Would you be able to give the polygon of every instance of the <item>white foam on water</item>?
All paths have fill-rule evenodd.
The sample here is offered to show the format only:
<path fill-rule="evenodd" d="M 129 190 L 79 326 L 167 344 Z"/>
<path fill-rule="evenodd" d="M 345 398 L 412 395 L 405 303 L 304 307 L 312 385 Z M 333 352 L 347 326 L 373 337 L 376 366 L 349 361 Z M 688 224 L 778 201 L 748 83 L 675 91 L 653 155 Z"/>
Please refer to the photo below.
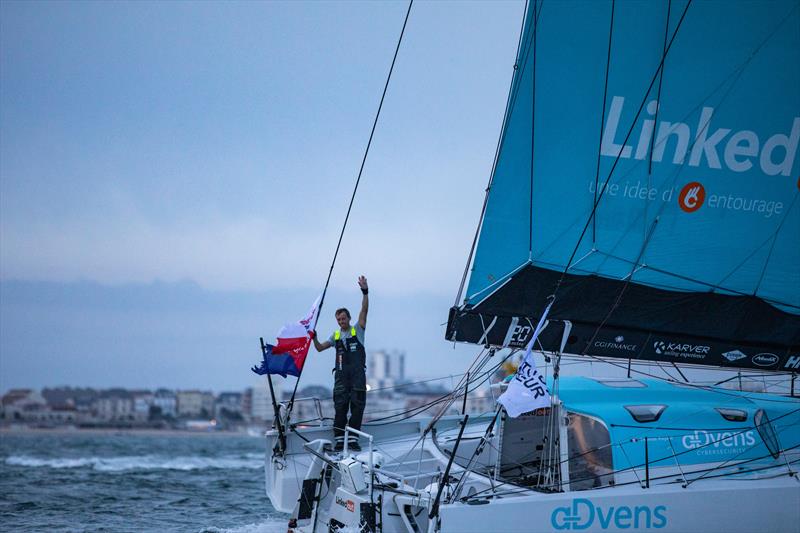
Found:
<path fill-rule="evenodd" d="M 286 533 L 288 520 L 287 518 L 270 517 L 265 522 L 253 523 L 244 525 L 233 528 L 220 528 L 212 527 L 202 529 L 200 533 Z"/>
<path fill-rule="evenodd" d="M 249 459 L 257 460 L 262 461 L 265 459 L 265 452 L 261 452 L 259 453 L 248 453 L 244 454 L 245 457 Z"/>
<path fill-rule="evenodd" d="M 109 457 L 48 458 L 33 457 L 25 455 L 11 455 L 5 461 L 7 465 L 30 467 L 46 467 L 56 469 L 80 468 L 89 467 L 97 471 L 112 472 L 118 472 L 134 470 L 176 470 L 185 471 L 211 469 L 259 469 L 263 467 L 263 456 L 256 457 L 211 457 L 189 456 L 168 457 L 153 455 Z"/>

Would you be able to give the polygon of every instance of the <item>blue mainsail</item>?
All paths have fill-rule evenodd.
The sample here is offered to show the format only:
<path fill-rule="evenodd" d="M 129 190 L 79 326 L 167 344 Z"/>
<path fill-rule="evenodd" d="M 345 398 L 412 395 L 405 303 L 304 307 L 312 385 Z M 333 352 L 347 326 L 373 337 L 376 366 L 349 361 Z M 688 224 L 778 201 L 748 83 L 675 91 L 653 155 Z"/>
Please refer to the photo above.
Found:
<path fill-rule="evenodd" d="M 571 349 L 596 354 L 784 369 L 800 346 L 800 171 L 797 154 L 800 141 L 800 4 L 797 0 L 668 2 L 531 2 L 527 11 L 500 146 L 463 306 L 451 310 L 448 339 L 520 346 L 550 294 L 557 293 L 551 317 L 583 324 Z M 705 346 L 705 354 L 691 351 Z"/>

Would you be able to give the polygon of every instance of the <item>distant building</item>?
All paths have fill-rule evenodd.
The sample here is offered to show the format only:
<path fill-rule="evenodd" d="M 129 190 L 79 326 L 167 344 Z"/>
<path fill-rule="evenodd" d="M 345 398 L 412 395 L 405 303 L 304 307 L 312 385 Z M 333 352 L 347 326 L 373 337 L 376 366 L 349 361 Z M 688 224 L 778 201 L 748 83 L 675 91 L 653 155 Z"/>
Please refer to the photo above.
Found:
<path fill-rule="evenodd" d="M 212 392 L 207 392 L 195 390 L 181 391 L 176 393 L 177 401 L 177 410 L 178 416 L 187 418 L 196 417 L 202 417 L 209 418 L 213 416 L 214 412 L 214 398 Z"/>
<path fill-rule="evenodd" d="M 133 399 L 128 391 L 121 389 L 112 389 L 108 391 L 102 391 L 93 404 L 92 409 L 97 420 L 101 422 L 130 422 L 134 421 L 134 404 Z"/>
<path fill-rule="evenodd" d="M 320 385 L 311 385 L 299 390 L 296 396 L 291 416 L 291 420 L 296 422 L 309 421 L 318 421 L 320 417 L 327 418 L 333 418 L 334 412 L 331 389 Z"/>
<path fill-rule="evenodd" d="M 158 414 L 162 417 L 173 418 L 177 416 L 177 398 L 174 391 L 162 388 L 156 391 L 153 397 L 152 404 Z"/>
<path fill-rule="evenodd" d="M 252 388 L 250 398 L 250 416 L 253 421 L 271 421 L 274 416 L 274 411 L 270 394 L 266 378 L 263 378 L 258 385 Z M 273 379 L 273 389 L 275 389 L 276 399 L 280 397 L 281 386 L 280 388 L 281 379 Z"/>
<path fill-rule="evenodd" d="M 215 417 L 219 419 L 241 419 L 243 416 L 243 402 L 244 394 L 237 392 L 223 392 L 218 395 L 215 408 L 216 412 Z"/>
<path fill-rule="evenodd" d="M 419 383 L 403 388 L 405 397 L 405 410 L 419 409 L 419 414 L 426 414 L 430 404 L 451 392 L 440 386 L 436 386 L 425 383 Z"/>
<path fill-rule="evenodd" d="M 405 382 L 405 353 L 398 351 L 390 351 L 380 350 L 371 353 L 368 360 L 367 371 L 368 382 L 372 390 L 386 390 L 389 394 L 392 388 Z"/>
<path fill-rule="evenodd" d="M 82 421 L 91 418 L 92 407 L 96 400 L 100 395 L 99 391 L 90 388 L 55 387 L 42 389 L 42 394 L 51 410 L 67 412 L 73 409 L 79 416 Z"/>
<path fill-rule="evenodd" d="M 154 396 L 150 391 L 132 391 L 133 409 L 134 420 L 138 422 L 145 422 L 149 420 L 150 414 L 150 409 L 153 404 Z"/>
<path fill-rule="evenodd" d="M 469 392 L 466 403 L 466 413 L 476 415 L 493 412 L 497 407 L 496 398 L 491 388 L 486 386 L 473 391 Z M 461 396 L 454 403 L 460 410 L 463 401 L 463 391 Z"/>
<path fill-rule="evenodd" d="M 249 387 L 245 389 L 242 398 L 242 409 L 243 415 L 247 418 L 251 418 L 252 414 L 252 404 L 253 388 Z"/>
<path fill-rule="evenodd" d="M 40 393 L 31 389 L 12 389 L 1 398 L 3 419 L 9 421 L 34 421 L 39 419 L 42 413 L 49 411 L 46 400 Z"/>

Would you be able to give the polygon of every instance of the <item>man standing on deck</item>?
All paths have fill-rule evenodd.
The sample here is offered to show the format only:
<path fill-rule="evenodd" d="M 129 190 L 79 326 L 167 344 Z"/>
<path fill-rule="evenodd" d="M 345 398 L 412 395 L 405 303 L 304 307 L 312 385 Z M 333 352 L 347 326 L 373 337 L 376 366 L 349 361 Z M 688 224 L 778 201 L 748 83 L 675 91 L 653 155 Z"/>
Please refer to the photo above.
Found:
<path fill-rule="evenodd" d="M 315 334 L 311 335 L 317 352 L 336 346 L 336 361 L 334 369 L 335 382 L 333 393 L 335 412 L 334 427 L 335 451 L 343 451 L 345 426 L 360 430 L 366 402 L 366 354 L 364 346 L 364 339 L 368 306 L 368 287 L 366 277 L 360 276 L 357 281 L 363 295 L 361 308 L 356 325 L 352 327 L 350 312 L 345 308 L 336 309 L 335 316 L 339 327 L 327 341 L 320 343 Z M 349 434 L 348 449 L 360 450 L 357 435 Z M 351 414 L 348 423 L 348 410 Z"/>

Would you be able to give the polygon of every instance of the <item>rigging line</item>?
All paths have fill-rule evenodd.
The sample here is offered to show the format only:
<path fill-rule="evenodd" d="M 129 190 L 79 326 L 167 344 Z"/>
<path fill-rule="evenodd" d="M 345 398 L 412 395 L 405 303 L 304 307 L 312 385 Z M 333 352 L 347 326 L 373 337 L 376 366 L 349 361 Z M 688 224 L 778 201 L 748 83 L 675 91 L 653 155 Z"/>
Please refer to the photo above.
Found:
<path fill-rule="evenodd" d="M 775 464 L 761 467 L 748 469 L 735 472 L 728 472 L 707 477 L 706 479 L 751 473 L 778 468 Z M 486 498 L 491 498 L 504 495 L 508 495 L 521 494 L 530 490 L 523 486 L 508 482 L 507 484 L 518 488 L 513 490 L 509 490 L 488 496 Z M 673 473 L 669 474 L 650 477 L 651 481 L 655 481 L 673 478 L 676 474 Z M 616 482 L 613 487 L 620 487 L 639 484 L 638 481 L 633 480 L 626 482 Z M 763 476 L 756 479 L 747 478 L 743 479 L 731 478 L 730 481 L 752 482 L 762 480 Z M 731 468 L 745 463 L 754 462 L 754 460 L 745 460 L 730 466 Z M 686 472 L 690 474 L 700 473 L 710 469 L 701 469 Z M 576 482 L 590 480 L 594 478 L 594 476 L 575 479 Z M 684 481 L 669 481 L 659 485 L 665 485 L 682 483 Z M 786 476 L 786 472 L 779 475 L 771 476 L 770 479 Z M 790 465 L 800 462 L 800 458 L 789 462 Z M 767 455 L 756 458 L 756 460 L 767 458 Z M 475 498 L 479 493 L 475 493 L 468 498 Z M 486 489 L 480 492 L 485 492 L 491 489 Z M 614 474 L 613 472 L 604 475 Z"/>
<path fill-rule="evenodd" d="M 720 280 L 714 284 L 709 284 L 712 291 L 720 287 L 737 271 L 752 258 L 766 245 L 772 240 L 772 245 L 768 257 L 772 252 L 777 236 L 785 221 L 788 217 L 799 193 L 795 193 L 791 202 L 781 221 L 775 231 L 768 236 L 762 243 L 751 251 L 748 255 Z M 753 294 L 754 295 L 761 283 L 765 270 L 764 270 Z M 742 292 L 739 294 L 746 296 L 751 294 Z M 766 261 L 765 268 L 766 270 Z"/>
<path fill-rule="evenodd" d="M 504 492 L 495 494 L 495 495 L 520 493 L 529 491 L 529 488 L 515 483 L 512 481 L 502 481 L 498 486 L 506 485 L 519 488 L 523 490 L 511 490 Z M 493 486 L 461 498 L 462 501 L 481 497 L 488 492 L 494 490 Z M 739 462 L 729 466 L 734 467 L 742 464 L 754 462 L 771 456 L 768 454 Z M 774 469 L 782 465 L 767 465 L 767 466 L 749 470 L 736 472 L 738 474 L 763 470 Z M 623 473 L 634 468 L 634 465 L 630 467 L 611 471 L 603 475 L 614 475 L 619 473 Z M 651 477 L 651 481 L 673 478 L 676 475 L 673 473 L 661 476 Z M 696 474 L 716 469 L 716 467 L 709 467 L 709 468 L 694 470 L 686 472 L 690 474 Z M 576 482 L 590 480 L 594 478 L 594 474 L 590 477 L 576 478 L 571 478 L 570 482 Z M 614 486 L 619 487 L 637 483 L 637 481 L 629 481 L 631 482 L 615 483 Z M 585 452 L 572 458 L 565 462 L 567 462 L 584 455 L 589 452 Z M 732 475 L 729 473 L 710 477 L 718 477 Z M 799 446 L 793 446 L 785 451 L 791 451 Z M 664 461 L 672 456 L 659 459 L 658 461 Z M 791 465 L 799 461 L 800 459 L 789 462 Z M 527 467 L 524 463 L 517 466 Z M 613 446 L 621 446 L 622 443 L 618 443 Z M 640 468 L 644 464 L 640 464 L 635 466 Z M 695 451 L 696 448 L 688 451 Z M 496 450 L 495 446 L 491 446 Z"/>
<path fill-rule="evenodd" d="M 514 73 L 511 79 L 506 105 L 501 126 L 501 131 L 497 142 L 491 170 L 489 180 L 485 189 L 484 200 L 472 243 L 454 304 L 454 306 L 458 306 L 461 299 L 471 263 L 488 203 L 489 194 L 497 165 L 501 148 L 505 138 L 506 126 L 516 99 L 516 92 L 514 89 L 514 83 L 519 66 L 522 49 L 522 40 L 528 5 L 528 0 L 526 0 L 519 32 L 516 59 L 513 69 Z M 527 58 L 527 51 L 525 51 L 522 69 L 519 74 L 520 79 L 521 78 Z"/>
<path fill-rule="evenodd" d="M 700 108 L 714 95 L 724 87 L 729 86 L 719 101 L 720 104 L 725 101 L 747 66 L 760 49 L 766 44 L 784 23 L 785 18 L 763 42 L 759 44 L 745 61 L 735 68 L 729 76 L 722 81 L 703 98 L 700 103 L 690 110 L 682 117 L 681 121 L 685 121 Z M 703 282 L 648 266 L 652 270 L 686 280 L 704 284 L 710 287 L 715 286 L 707 282 Z M 686 165 L 682 163 L 672 174 L 670 178 L 664 182 L 674 185 Z M 548 250 L 564 235 L 571 229 L 571 224 L 541 252 L 540 257 Z M 623 231 L 621 239 L 625 237 L 635 226 L 638 222 L 638 217 Z M 637 169 L 641 162 L 637 161 L 630 170 L 623 174 L 620 178 L 626 178 Z M 617 257 L 609 252 L 600 251 L 594 245 L 592 251 L 597 251 L 610 257 L 629 262 L 629 260 Z M 655 146 L 660 146 L 668 141 L 666 136 L 655 142 Z M 696 137 L 686 152 L 690 152 L 696 143 Z M 574 269 L 581 259 L 571 264 L 570 269 Z M 659 214 L 665 209 L 666 205 L 662 205 L 659 210 Z M 709 121 L 703 126 L 702 132 L 708 127 Z M 556 268 L 561 265 L 551 264 Z M 749 294 L 740 293 L 744 296 Z"/>
<path fill-rule="evenodd" d="M 616 299 L 603 319 L 596 328 L 590 340 L 583 349 L 582 355 L 593 345 L 596 338 L 599 333 L 619 305 L 626 290 L 632 281 L 638 264 L 652 238 L 654 232 L 660 218 L 656 217 L 652 223 L 648 234 L 642 245 L 639 253 L 634 264 L 634 266 L 620 290 Z"/>
<path fill-rule="evenodd" d="M 743 74 L 746 67 L 764 43 L 762 43 L 751 54 L 745 62 L 734 70 L 733 73 L 714 89 L 711 94 L 715 94 L 720 89 L 730 80 L 730 84 L 720 98 L 718 105 L 725 101 Z M 704 133 L 710 125 L 710 117 L 703 125 L 687 150 L 687 152 L 692 152 L 700 137 L 700 133 Z M 673 173 L 669 182 L 673 187 L 678 178 L 686 167 L 685 160 Z M 658 217 L 672 204 L 662 203 L 657 210 L 655 217 Z M 646 213 L 642 223 L 646 224 Z M 711 285 L 712 291 L 718 287 Z M 656 134 L 654 131 L 651 141 Z M 665 55 L 661 60 L 665 62 Z M 648 185 L 650 177 L 648 173 Z M 663 142 L 667 142 L 665 137 Z M 652 150 L 650 155 L 652 158 Z M 630 227 L 632 229 L 633 223 Z"/>
<path fill-rule="evenodd" d="M 420 406 L 370 421 L 371 426 L 375 422 L 380 422 L 373 425 L 385 425 L 400 421 L 409 419 L 433 407 L 450 399 L 452 404 L 456 399 L 452 396 L 462 388 L 463 378 L 457 387 L 452 391 L 435 399 L 428 403 Z M 482 384 L 486 382 L 497 369 L 509 358 L 519 351 L 514 349 L 502 359 L 498 363 L 482 374 L 480 372 L 489 358 L 488 354 L 479 365 L 474 378 L 469 381 L 471 385 L 480 378 L 481 382 L 468 392 L 476 391 Z M 441 417 L 441 413 L 433 417 L 429 426 L 435 423 Z M 415 444 L 403 457 L 412 452 L 420 442 L 421 436 Z M 484 350 L 481 350 L 469 368 L 473 367 Z M 385 422 L 382 421 L 405 415 L 409 415 L 402 418 Z M 373 414 L 376 413 L 382 411 L 374 411 Z"/>
<path fill-rule="evenodd" d="M 358 189 L 368 155 L 377 125 L 388 88 L 407 24 L 412 6 L 414 0 L 409 0 L 408 6 L 401 31 L 396 46 L 391 64 L 383 89 L 379 105 L 375 116 L 366 147 L 360 166 L 357 178 L 338 240 L 337 244 L 317 311 L 313 329 L 316 330 L 317 325 L 324 302 L 325 297 L 347 225 L 356 194 Z M 290 415 L 299 382 L 302 375 L 302 367 L 295 383 L 287 411 L 287 422 Z"/>
<path fill-rule="evenodd" d="M 682 117 L 681 121 L 685 122 L 694 113 L 706 102 L 723 87 L 729 83 L 733 86 L 741 75 L 748 64 L 760 49 L 777 31 L 783 23 L 783 21 L 754 51 L 743 63 L 735 68 L 730 75 L 716 86 L 707 96 L 700 100 L 700 103 L 693 108 Z M 540 254 L 540 257 L 565 235 L 571 229 L 571 225 L 555 238 L 552 243 L 547 245 Z M 686 165 L 680 165 L 673 173 L 672 177 L 668 181 L 673 185 Z M 625 178 L 632 174 L 638 167 L 641 162 L 636 161 L 631 168 L 620 177 Z M 623 238 L 634 227 L 638 220 L 634 220 L 623 233 Z M 656 142 L 654 146 L 660 146 L 667 142 L 667 137 L 664 137 Z M 721 99 L 720 103 L 725 100 L 730 92 L 731 88 L 730 86 Z M 692 140 L 692 145 L 686 152 L 690 152 L 697 140 Z M 581 260 L 572 264 L 570 268 L 574 268 Z M 708 123 L 706 123 L 703 129 L 708 128 Z M 593 245 L 593 251 L 597 250 Z M 560 266 L 554 264 L 551 266 Z"/>
<path fill-rule="evenodd" d="M 532 244 L 533 222 L 533 196 L 534 174 L 534 152 L 535 130 L 536 91 L 536 76 L 537 38 L 538 17 L 535 14 L 534 18 L 532 44 L 533 49 L 532 70 L 532 86 L 531 91 L 532 95 L 531 110 L 531 140 L 530 163 L 530 177 L 529 200 L 529 255 L 528 260 L 532 260 Z M 534 0 L 534 13 L 537 14 L 537 0 Z"/>
<path fill-rule="evenodd" d="M 711 283 L 687 276 L 666 270 L 646 264 L 646 268 L 651 271 L 668 276 L 705 286 L 711 289 L 719 288 L 719 285 Z M 800 309 L 798 305 L 769 298 L 762 297 L 761 299 L 768 303 L 775 304 L 792 308 Z M 630 260 L 607 252 L 596 250 L 597 253 L 619 261 L 631 264 L 634 262 Z M 723 289 L 737 296 L 751 296 L 751 294 L 741 291 L 729 288 Z M 656 288 L 663 287 L 667 289 L 674 289 L 667 285 L 651 283 L 649 285 Z M 756 251 L 766 244 L 769 240 L 766 240 L 758 247 Z M 645 265 L 636 265 L 639 266 L 645 266 Z"/>
<path fill-rule="evenodd" d="M 754 459 L 749 459 L 742 461 L 731 463 L 733 461 L 754 448 L 759 444 L 754 444 L 744 449 L 740 452 L 717 465 L 701 475 L 690 480 L 686 480 L 687 487 L 694 482 L 704 478 L 709 474 L 721 469 L 730 464 L 730 467 L 733 467 L 750 462 L 754 462 Z M 800 443 L 788 448 L 780 448 L 779 453 L 785 455 L 786 452 L 800 447 Z M 757 459 L 759 459 L 768 457 L 766 455 Z M 780 429 L 777 433 L 781 433 Z M 777 468 L 778 465 L 773 465 Z"/>
<path fill-rule="evenodd" d="M 682 451 L 651 460 L 650 463 L 656 463 L 680 456 L 689 454 L 710 446 L 717 446 L 729 437 L 725 436 L 720 435 L 719 437 L 704 444 L 690 449 L 686 449 Z M 644 438 L 643 436 L 635 436 L 622 441 L 611 443 L 610 447 L 619 446 L 622 450 L 625 444 L 633 443 Z M 610 475 L 624 472 L 636 468 L 644 466 L 644 462 L 638 465 L 631 465 L 626 468 L 621 468 L 608 473 Z M 752 431 L 753 427 L 747 427 L 738 430 L 730 435 L 731 438 Z M 800 412 L 800 409 L 795 409 L 778 417 L 774 420 L 778 420 L 791 415 Z M 727 460 L 726 463 L 738 457 L 750 449 L 753 449 L 760 444 L 756 443 L 751 446 L 737 455 Z M 767 457 L 765 456 L 744 461 L 736 464 L 741 464 Z M 682 435 L 667 436 L 668 439 L 675 438 L 682 436 Z M 561 462 L 568 462 L 576 458 L 573 457 Z M 713 471 L 720 467 L 712 467 Z M 577 457 L 584 456 L 586 452 Z M 800 447 L 799 444 L 792 448 Z M 610 445 L 605 445 L 602 447 L 607 447 Z M 594 450 L 588 450 L 589 453 Z M 697 472 L 688 472 L 692 474 Z"/>
<path fill-rule="evenodd" d="M 762 49 L 779 31 L 800 5 L 798 4 L 790 10 L 752 51 L 744 61 L 732 70 L 731 74 L 723 80 L 694 108 L 687 113 L 682 119 L 685 120 L 722 88 L 729 85 L 720 98 L 717 106 L 721 105 L 728 97 L 750 63 Z M 768 238 L 763 245 L 758 246 L 748 258 L 716 284 L 704 283 L 684 277 L 684 279 L 701 283 L 715 290 L 737 270 L 769 240 Z M 673 186 L 681 173 L 686 168 L 686 163 L 682 163 L 675 171 L 669 181 Z M 692 142 L 687 152 L 692 151 L 699 138 L 699 133 Z M 750 294 L 725 288 L 726 291 L 750 297 Z M 667 208 L 667 204 L 661 204 L 656 216 L 659 216 Z M 655 131 L 651 139 L 650 158 L 652 158 L 653 144 L 656 135 Z M 710 119 L 703 126 L 701 131 L 705 131 L 709 127 Z M 776 303 L 792 307 L 796 306 L 782 302 Z M 659 144 L 666 142 L 666 137 L 657 143 Z"/>
<path fill-rule="evenodd" d="M 423 405 L 380 418 L 372 420 L 374 421 L 380 421 L 405 415 L 414 412 L 409 418 L 432 407 L 437 404 L 446 401 L 457 389 L 453 390 Z M 476 356 L 469 368 L 470 370 L 485 352 L 485 348 L 481 350 Z M 393 409 L 381 411 L 373 411 L 373 413 L 392 411 Z M 463 379 L 459 381 L 459 386 L 461 386 Z"/>
<path fill-rule="evenodd" d="M 622 152 L 622 148 L 627 142 L 636 126 L 638 119 L 647 100 L 647 96 L 652 88 L 663 66 L 664 62 L 685 18 L 689 8 L 693 0 L 689 0 L 681 15 L 673 35 L 646 91 L 629 129 L 605 181 L 601 191 L 598 196 L 570 257 L 554 290 L 553 295 L 557 293 L 567 273 L 585 235 L 591 222 L 595 216 L 598 206 L 604 195 L 609 182 L 620 159 Z"/>
<path fill-rule="evenodd" d="M 656 124 L 658 124 L 658 114 L 660 110 L 662 86 L 665 66 L 663 66 L 659 75 L 659 82 L 656 101 L 657 103 L 654 115 L 653 121 L 654 129 Z M 669 31 L 669 26 L 671 11 L 671 0 L 668 0 L 664 38 L 662 50 L 662 59 L 666 54 L 666 48 Z M 652 172 L 652 158 L 655 139 L 655 130 L 654 133 L 650 138 L 650 143 L 648 163 L 648 180 Z"/>
<path fill-rule="evenodd" d="M 686 120 L 690 116 L 700 107 L 727 84 L 728 87 L 720 98 L 717 106 L 721 105 L 727 98 L 750 63 L 753 59 L 761 50 L 777 33 L 800 5 L 799 3 L 784 17 L 780 21 L 770 33 L 755 47 L 744 61 L 732 70 L 731 74 L 717 85 L 701 103 L 687 113 L 682 120 Z M 676 169 L 671 179 L 673 186 L 678 177 L 685 167 L 685 162 Z M 655 131 L 651 137 L 651 144 L 649 156 L 650 165 L 652 162 L 652 157 L 655 144 L 656 133 Z M 692 144 L 687 151 L 691 152 L 698 140 L 699 134 L 692 142 Z M 701 131 L 705 131 L 709 127 L 710 119 L 703 126 Z M 656 144 L 660 145 L 667 142 L 667 137 L 664 137 Z M 658 212 L 661 213 L 667 205 L 662 205 Z M 656 118 L 660 106 L 656 107 Z M 660 88 L 658 102 L 660 103 Z M 650 172 L 650 167 L 648 167 L 648 177 Z M 663 68 L 662 70 L 662 80 L 663 78 Z"/>
<path fill-rule="evenodd" d="M 608 85 L 612 47 L 615 7 L 615 0 L 612 0 L 607 56 L 603 97 L 603 105 L 600 126 L 596 171 L 594 193 L 594 203 L 597 202 L 598 187 L 602 146 L 603 129 L 605 122 L 606 106 Z M 596 219 L 592 218 L 592 238 L 593 248 L 596 241 Z"/>
<path fill-rule="evenodd" d="M 764 470 L 783 468 L 783 464 L 772 464 L 756 469 L 736 471 L 729 471 L 714 477 L 720 477 L 736 475 L 743 473 Z M 729 465 L 729 469 L 742 465 L 755 462 L 770 457 L 770 453 L 765 455 L 740 461 Z M 719 469 L 719 467 L 716 466 L 712 467 L 704 468 L 693 470 L 686 470 L 685 474 L 693 474 L 706 473 L 700 477 L 704 477 L 709 473 Z M 625 473 L 626 471 L 645 466 L 645 462 L 640 464 L 623 469 L 616 470 L 603 474 L 608 476 Z M 661 480 L 676 477 L 676 473 L 672 473 L 659 476 L 650 476 L 651 481 Z M 656 460 L 651 460 L 649 463 L 666 462 L 674 456 L 665 456 Z M 636 480 L 614 484 L 615 488 L 627 485 L 636 484 Z M 585 481 L 593 479 L 594 475 L 576 479 L 575 482 Z M 797 445 L 787 449 L 788 452 L 798 447 Z M 687 451 L 694 451 L 699 448 L 695 448 Z M 685 480 L 688 486 L 690 480 Z M 681 451 L 678 455 L 685 453 Z M 690 467 L 688 464 L 684 466 Z"/>
<path fill-rule="evenodd" d="M 789 215 L 800 193 L 800 191 L 797 191 L 794 196 L 791 203 L 779 225 L 772 237 L 772 242 L 770 249 L 766 258 L 757 284 L 753 292 L 754 297 L 757 294 L 764 277 L 777 241 L 778 235 Z"/>
<path fill-rule="evenodd" d="M 659 81 L 656 100 L 656 106 L 653 121 L 653 132 L 650 137 L 650 147 L 648 157 L 648 165 L 647 182 L 648 192 L 652 187 L 652 169 L 653 149 L 656 135 L 655 128 L 658 123 L 658 118 L 661 102 L 661 97 L 665 67 L 666 46 L 669 33 L 669 26 L 671 11 L 671 4 L 672 0 L 668 0 L 664 37 L 662 48 L 662 60 L 664 64 L 659 74 Z M 649 202 L 644 202 L 643 230 L 643 239 L 646 237 Z"/>
<path fill-rule="evenodd" d="M 643 439 L 645 435 L 641 433 L 621 441 L 613 442 L 591 448 L 581 453 L 569 457 L 568 459 L 559 461 L 556 466 L 573 461 L 589 454 L 609 448 L 619 447 L 624 452 L 624 445 L 630 443 Z M 755 426 L 749 426 L 742 428 L 729 428 L 736 432 L 731 435 L 712 440 L 700 446 L 677 453 L 650 461 L 651 463 L 655 463 L 690 453 L 706 447 L 718 445 L 721 441 L 747 432 L 753 430 Z M 628 471 L 645 465 L 644 464 L 634 465 L 629 461 L 630 466 L 609 472 L 607 475 L 611 475 Z M 794 414 L 800 412 L 799 408 L 783 414 L 769 421 L 773 422 Z M 612 424 L 616 427 L 628 427 L 637 428 L 641 430 L 648 430 L 657 429 L 654 427 L 649 427 L 631 426 Z M 683 431 L 683 428 L 662 428 L 665 430 L 672 430 Z M 683 436 L 684 434 L 668 436 L 666 438 L 677 438 Z M 693 431 L 700 428 L 688 428 L 684 431 Z M 681 418 L 687 418 L 694 415 L 690 413 Z M 524 464 L 509 461 L 523 467 Z M 760 459 L 761 457 L 745 461 L 746 462 Z M 491 489 L 486 489 L 477 493 L 485 492 Z M 580 481 L 584 479 L 577 479 L 573 481 Z M 800 447 L 798 444 L 792 448 Z M 689 472 L 692 473 L 697 473 L 701 471 Z M 693 414 L 697 414 L 701 411 L 699 411 Z"/>
<path fill-rule="evenodd" d="M 456 374 L 423 380 L 416 381 L 393 386 L 384 387 L 382 388 L 372 389 L 367 393 L 370 393 L 387 390 L 399 389 L 413 385 L 435 381 L 439 381 L 456 377 L 461 376 L 465 376 L 467 372 Z M 460 386 L 463 386 L 463 379 L 459 381 Z M 479 351 L 479 357 L 483 352 L 484 348 L 483 347 L 480 353 Z M 471 383 L 476 380 L 470 380 L 470 384 Z M 469 367 L 472 368 L 472 365 Z"/>
<path fill-rule="evenodd" d="M 700 389 L 709 392 L 731 397 L 731 398 L 755 399 L 765 402 L 796 404 L 795 400 L 783 400 L 753 396 L 749 396 L 746 394 L 736 394 L 732 392 L 728 392 L 705 385 L 699 385 L 692 383 L 687 383 L 668 380 L 660 376 L 632 368 L 631 371 L 644 376 L 669 383 L 677 383 L 682 386 Z M 602 358 L 589 354 L 583 354 L 583 357 L 587 357 L 593 360 L 625 370 L 627 370 L 627 366 L 617 363 L 606 358 Z"/>
<path fill-rule="evenodd" d="M 421 453 L 424 448 L 424 441 L 428 433 L 428 430 L 422 432 L 413 445 L 413 446 L 400 456 L 397 458 L 392 458 L 398 465 L 407 458 L 411 454 L 413 453 L 417 446 L 422 443 Z M 385 422 L 373 425 L 386 425 L 391 424 L 398 421 L 392 421 L 388 422 Z M 410 416 L 403 419 L 404 420 L 411 418 L 419 413 L 415 413 Z M 421 461 L 421 454 L 420 459 Z"/>

